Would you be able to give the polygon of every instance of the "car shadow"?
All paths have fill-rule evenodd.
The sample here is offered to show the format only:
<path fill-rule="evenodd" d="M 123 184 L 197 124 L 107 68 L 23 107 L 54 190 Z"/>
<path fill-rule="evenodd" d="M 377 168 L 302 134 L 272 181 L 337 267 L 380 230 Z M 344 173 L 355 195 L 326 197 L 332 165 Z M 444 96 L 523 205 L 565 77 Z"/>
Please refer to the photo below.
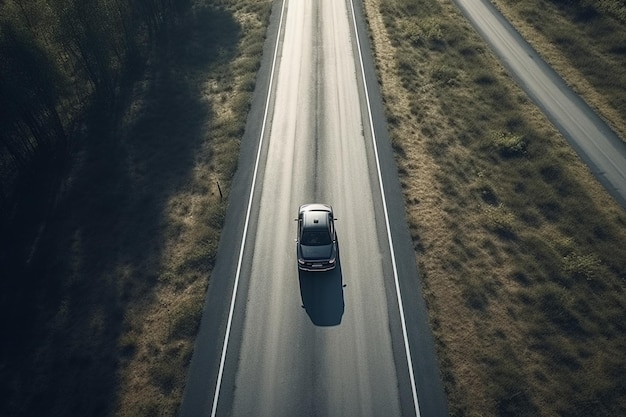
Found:
<path fill-rule="evenodd" d="M 336 326 L 341 323 L 344 310 L 343 282 L 340 262 L 335 269 L 327 272 L 316 272 L 298 271 L 299 275 L 300 290 L 303 307 L 314 325 L 327 327 L 332 326 Z"/>

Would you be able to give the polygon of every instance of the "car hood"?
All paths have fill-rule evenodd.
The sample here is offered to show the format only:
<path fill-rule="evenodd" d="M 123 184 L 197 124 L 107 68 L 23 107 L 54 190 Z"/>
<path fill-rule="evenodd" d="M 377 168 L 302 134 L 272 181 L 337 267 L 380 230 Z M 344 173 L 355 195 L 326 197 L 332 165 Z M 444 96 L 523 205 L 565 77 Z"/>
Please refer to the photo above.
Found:
<path fill-rule="evenodd" d="M 321 260 L 328 259 L 331 257 L 333 250 L 333 244 L 328 245 L 310 246 L 300 245 L 300 250 L 302 258 L 308 260 Z"/>

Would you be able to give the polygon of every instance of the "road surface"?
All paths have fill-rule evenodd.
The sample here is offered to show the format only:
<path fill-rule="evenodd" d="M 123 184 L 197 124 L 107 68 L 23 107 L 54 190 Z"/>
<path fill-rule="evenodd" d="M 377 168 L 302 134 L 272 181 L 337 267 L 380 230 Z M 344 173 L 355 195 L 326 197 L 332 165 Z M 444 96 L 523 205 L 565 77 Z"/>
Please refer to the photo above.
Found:
<path fill-rule="evenodd" d="M 257 92 L 249 119 L 216 266 L 212 276 L 181 411 L 182 416 L 447 416 L 446 402 L 421 294 L 413 249 L 405 222 L 403 201 L 393 160 L 361 10 L 348 0 L 285 0 L 274 7 Z M 334 206 L 341 257 L 338 269 L 327 273 L 304 273 L 297 270 L 295 251 L 296 216 L 299 205 L 311 202 L 329 203 Z"/>

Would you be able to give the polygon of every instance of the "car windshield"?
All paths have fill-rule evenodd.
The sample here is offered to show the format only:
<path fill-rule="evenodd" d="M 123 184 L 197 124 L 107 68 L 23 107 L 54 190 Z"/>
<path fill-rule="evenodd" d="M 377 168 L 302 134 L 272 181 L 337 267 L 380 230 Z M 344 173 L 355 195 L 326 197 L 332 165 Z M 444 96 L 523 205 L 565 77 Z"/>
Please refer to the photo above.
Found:
<path fill-rule="evenodd" d="M 316 246 L 327 245 L 331 243 L 331 239 L 329 233 L 323 230 L 306 230 L 302 232 L 301 243 L 302 245 L 311 246 Z"/>

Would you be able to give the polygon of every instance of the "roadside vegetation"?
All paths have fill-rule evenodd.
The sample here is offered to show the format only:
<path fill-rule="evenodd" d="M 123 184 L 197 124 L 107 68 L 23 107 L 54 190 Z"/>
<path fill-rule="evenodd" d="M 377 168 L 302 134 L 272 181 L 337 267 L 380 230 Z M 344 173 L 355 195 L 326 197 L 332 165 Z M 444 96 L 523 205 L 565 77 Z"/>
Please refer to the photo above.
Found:
<path fill-rule="evenodd" d="M 0 3 L 0 304 L 3 338 L 0 354 L 1 415 L 173 416 L 177 413 L 221 227 L 271 7 L 269 0 L 92 0 L 6 1 Z M 452 415 L 516 415 L 609 416 L 626 415 L 626 217 L 540 112 L 513 83 L 484 44 L 451 3 L 435 0 L 365 0 L 390 129 L 406 200 L 407 212 Z M 565 78 L 624 135 L 624 19 L 618 2 L 497 1 L 499 6 L 557 70 L 577 69 Z"/>
<path fill-rule="evenodd" d="M 391 136 L 405 196 L 408 219 L 413 238 L 451 412 L 455 416 L 497 415 L 502 416 L 625 416 L 626 410 L 626 213 L 608 195 L 561 136 L 504 71 L 491 52 L 451 2 L 432 0 L 365 0 Z M 517 2 L 514 7 L 552 17 L 568 28 L 569 14 L 554 15 L 533 1 Z M 590 32 L 584 32 L 585 44 L 592 56 L 608 54 Z M 618 114 L 624 114 L 619 103 L 624 93 L 605 97 Z M 560 35 L 577 39 L 579 32 L 567 32 Z M 626 84 L 617 78 L 611 81 L 623 88 Z M 607 11 L 596 8 L 598 20 Z M 614 21 L 624 35 L 624 24 Z M 606 92 L 600 89 L 596 94 L 603 98 Z M 623 64 L 615 74 L 623 73 Z"/>
<path fill-rule="evenodd" d="M 623 141 L 626 137 L 626 5 L 623 1 L 561 0 L 526 0 L 522 1 L 498 0 L 494 3 L 552 67 L 556 69 L 561 75 L 620 135 Z"/>
<path fill-rule="evenodd" d="M 79 0 L 26 1 L 8 0 L 0 3 L 0 304 L 3 340 L 0 349 L 0 387 L 3 393 L 0 415 L 173 416 L 177 413 L 226 206 L 230 181 L 235 169 L 241 138 L 259 64 L 271 5 L 270 1 L 204 0 L 155 1 Z"/>

